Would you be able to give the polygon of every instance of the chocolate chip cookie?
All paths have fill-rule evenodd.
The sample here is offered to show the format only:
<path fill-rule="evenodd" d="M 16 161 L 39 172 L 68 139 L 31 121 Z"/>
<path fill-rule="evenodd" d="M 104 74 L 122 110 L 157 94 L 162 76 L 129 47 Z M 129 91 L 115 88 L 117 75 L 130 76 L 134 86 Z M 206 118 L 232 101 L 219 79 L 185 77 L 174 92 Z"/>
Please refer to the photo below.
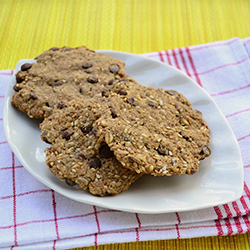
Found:
<path fill-rule="evenodd" d="M 115 195 L 129 188 L 130 185 L 142 175 L 135 172 L 129 169 L 124 168 L 114 155 L 107 144 L 103 141 L 99 143 L 96 136 L 96 132 L 93 128 L 93 123 L 101 116 L 103 111 L 100 107 L 105 107 L 105 112 L 111 113 L 110 109 L 106 109 L 109 105 L 105 97 L 98 99 L 94 98 L 84 99 L 75 99 L 68 103 L 63 103 L 54 109 L 53 113 L 43 121 L 40 125 L 42 131 L 41 136 L 42 140 L 52 145 L 46 149 L 46 163 L 50 171 L 58 177 L 70 185 L 78 184 L 82 188 L 95 195 L 101 196 L 110 195 Z M 92 110 L 96 104 L 99 110 L 94 112 Z"/>
<path fill-rule="evenodd" d="M 26 63 L 21 66 L 21 70 L 16 75 L 16 83 L 14 87 L 15 92 L 12 98 L 11 103 L 21 111 L 25 113 L 31 118 L 43 118 L 49 116 L 55 106 L 57 106 L 59 101 L 69 101 L 76 98 L 87 98 L 97 96 L 101 96 L 114 87 L 114 84 L 120 80 L 125 74 L 125 67 L 124 62 L 106 55 L 92 51 L 85 47 L 70 48 L 66 47 L 59 48 L 53 47 L 35 58 L 37 63 Z"/>
<path fill-rule="evenodd" d="M 210 138 L 209 133 L 209 129 L 202 116 L 201 112 L 192 109 L 190 102 L 181 94 L 173 90 L 165 90 L 148 87 L 142 87 L 136 91 L 133 90 L 138 87 L 134 85 L 131 89 L 127 90 L 126 95 L 120 95 L 112 94 L 107 98 L 109 105 L 109 111 L 105 113 L 106 106 L 96 103 L 91 111 L 98 113 L 100 118 L 92 125 L 98 138 L 98 143 L 105 142 L 109 147 L 119 162 L 125 167 L 140 173 L 145 173 L 157 176 L 164 175 L 170 176 L 173 174 L 179 175 L 186 174 L 193 174 L 198 171 L 199 161 L 210 155 L 210 150 L 207 145 Z M 100 108 L 102 111 L 100 116 Z"/>

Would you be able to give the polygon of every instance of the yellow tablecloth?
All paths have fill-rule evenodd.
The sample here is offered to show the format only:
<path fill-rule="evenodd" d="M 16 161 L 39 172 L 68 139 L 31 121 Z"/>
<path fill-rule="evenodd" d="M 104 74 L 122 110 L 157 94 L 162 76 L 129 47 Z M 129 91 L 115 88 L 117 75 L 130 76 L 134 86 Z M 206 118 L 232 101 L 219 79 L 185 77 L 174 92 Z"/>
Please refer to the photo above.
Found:
<path fill-rule="evenodd" d="M 33 58 L 50 47 L 67 45 L 73 47 L 85 45 L 92 49 L 106 49 L 123 51 L 135 53 L 142 53 L 156 51 L 232 38 L 237 36 L 243 38 L 250 35 L 249 27 L 250 21 L 250 0 L 244 0 L 0 0 L 0 69 L 14 68 L 18 60 L 24 58 Z M 250 234 L 233 236 L 200 238 L 190 239 L 140 242 L 109 245 L 85 248 L 80 249 L 94 250 L 155 249 L 232 249 L 242 250 L 250 248 Z"/>

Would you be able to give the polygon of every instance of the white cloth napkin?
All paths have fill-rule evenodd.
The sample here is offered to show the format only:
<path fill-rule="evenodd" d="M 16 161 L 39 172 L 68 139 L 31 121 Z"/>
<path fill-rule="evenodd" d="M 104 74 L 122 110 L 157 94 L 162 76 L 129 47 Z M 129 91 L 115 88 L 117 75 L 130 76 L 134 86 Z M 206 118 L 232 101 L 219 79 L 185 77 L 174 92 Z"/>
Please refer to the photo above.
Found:
<path fill-rule="evenodd" d="M 238 200 L 232 203 L 197 211 L 154 215 L 120 212 L 80 203 L 68 199 L 45 186 L 28 173 L 13 154 L 6 141 L 3 129 L 3 110 L 5 94 L 13 70 L 0 71 L 0 181 L 1 185 L 0 192 L 0 248 L 7 249 L 62 249 L 112 243 L 165 239 L 238 234 L 250 231 L 250 122 L 250 37 L 245 39 L 234 38 L 230 40 L 164 51 L 144 54 L 145 56 L 157 59 L 180 69 L 185 72 L 207 91 L 214 99 L 225 116 L 234 132 L 241 149 L 245 175 L 243 196 Z"/>

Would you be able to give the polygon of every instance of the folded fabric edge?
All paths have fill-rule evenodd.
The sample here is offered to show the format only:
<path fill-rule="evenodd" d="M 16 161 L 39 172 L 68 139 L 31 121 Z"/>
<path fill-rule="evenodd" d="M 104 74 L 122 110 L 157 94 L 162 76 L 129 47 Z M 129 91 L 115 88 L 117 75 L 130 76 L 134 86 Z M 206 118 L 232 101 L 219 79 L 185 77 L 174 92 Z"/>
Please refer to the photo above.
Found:
<path fill-rule="evenodd" d="M 250 58 L 250 37 L 245 38 L 241 39 L 242 43 L 244 46 Z"/>
<path fill-rule="evenodd" d="M 40 242 L 33 244 L 25 245 L 21 245 L 15 246 L 16 249 L 21 250 L 27 250 L 52 249 L 59 249 L 72 248 L 83 247 L 98 246 L 108 244 L 149 241 L 162 240 L 179 239 L 183 239 L 203 237 L 222 236 L 227 236 L 245 233 L 249 233 L 250 229 L 249 225 L 241 227 L 242 230 L 237 232 L 230 230 L 229 223 L 233 224 L 234 220 L 232 219 L 221 219 L 216 222 L 216 228 L 213 221 L 210 221 L 206 223 L 194 223 L 183 225 L 175 225 L 164 227 L 155 227 L 135 228 L 124 230 L 116 230 L 81 236 L 72 237 L 60 239 L 44 242 Z M 241 217 L 239 220 L 246 220 L 246 218 Z M 12 246 L 7 246 L 0 249 L 5 249 Z M 239 224 L 235 223 L 235 226 L 239 227 Z M 220 228 L 218 230 L 218 224 L 221 224 Z M 195 231 L 195 235 L 194 237 L 193 231 Z M 247 219 L 249 221 L 249 215 Z"/>
<path fill-rule="evenodd" d="M 171 48 L 164 50 L 155 52 L 151 52 L 143 53 L 140 55 L 151 57 L 159 56 L 159 53 L 165 51 L 170 50 L 174 50 L 178 49 L 187 48 L 188 47 L 191 51 L 194 50 L 212 47 L 216 46 L 220 46 L 229 45 L 234 42 L 238 41 L 242 41 L 245 43 L 247 42 L 248 44 L 248 39 L 250 42 L 250 37 L 247 37 L 242 39 L 238 37 L 234 37 L 229 39 L 216 41 L 207 43 L 191 45 L 190 46 L 186 46 L 178 48 Z"/>

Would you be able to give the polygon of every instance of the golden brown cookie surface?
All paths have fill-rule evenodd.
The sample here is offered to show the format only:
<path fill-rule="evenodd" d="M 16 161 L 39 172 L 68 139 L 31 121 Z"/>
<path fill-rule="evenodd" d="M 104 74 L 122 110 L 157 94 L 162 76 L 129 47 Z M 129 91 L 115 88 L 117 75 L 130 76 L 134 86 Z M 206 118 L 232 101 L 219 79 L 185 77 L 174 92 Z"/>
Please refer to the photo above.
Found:
<path fill-rule="evenodd" d="M 210 155 L 210 150 L 207 145 L 210 138 L 209 133 L 209 129 L 203 118 L 201 113 L 192 109 L 191 105 L 185 97 L 175 91 L 167 91 L 141 86 L 142 91 L 138 90 L 133 93 L 133 89 L 129 90 L 126 95 L 120 95 L 112 94 L 107 98 L 110 103 L 109 107 L 113 109 L 111 113 L 102 111 L 103 113 L 97 121 L 92 126 L 97 132 L 96 136 L 99 137 L 99 142 L 104 141 L 114 153 L 115 157 L 120 161 L 123 166 L 139 173 L 149 173 L 156 176 L 161 175 L 170 175 L 175 174 L 179 175 L 186 174 L 193 174 L 198 171 L 199 161 Z M 100 109 L 105 109 L 103 105 L 95 104 L 97 114 Z"/>
<path fill-rule="evenodd" d="M 67 104 L 61 109 L 54 109 L 53 114 L 46 118 L 40 126 L 42 131 L 41 138 L 46 142 L 51 144 L 50 148 L 46 149 L 46 162 L 51 172 L 61 179 L 65 180 L 69 183 L 76 183 L 82 188 L 95 195 L 103 196 L 108 195 L 115 195 L 129 188 L 130 185 L 142 175 L 125 168 L 121 164 L 115 157 L 113 153 L 105 142 L 99 143 L 92 126 L 98 116 L 92 112 L 92 108 L 97 102 L 103 103 L 98 99 L 91 98 L 89 99 L 82 99 L 74 100 Z"/>
<path fill-rule="evenodd" d="M 26 63 L 22 66 L 20 71 L 16 75 L 16 84 L 14 87 L 15 92 L 11 103 L 31 118 L 44 118 L 51 114 L 53 108 L 60 100 L 69 101 L 75 98 L 101 96 L 103 91 L 109 90 L 113 88 L 113 83 L 122 78 L 125 74 L 125 66 L 123 62 L 117 59 L 105 55 L 101 53 L 97 53 L 84 47 L 73 48 L 63 47 L 61 48 L 52 48 L 44 52 L 36 58 L 36 63 Z"/>

